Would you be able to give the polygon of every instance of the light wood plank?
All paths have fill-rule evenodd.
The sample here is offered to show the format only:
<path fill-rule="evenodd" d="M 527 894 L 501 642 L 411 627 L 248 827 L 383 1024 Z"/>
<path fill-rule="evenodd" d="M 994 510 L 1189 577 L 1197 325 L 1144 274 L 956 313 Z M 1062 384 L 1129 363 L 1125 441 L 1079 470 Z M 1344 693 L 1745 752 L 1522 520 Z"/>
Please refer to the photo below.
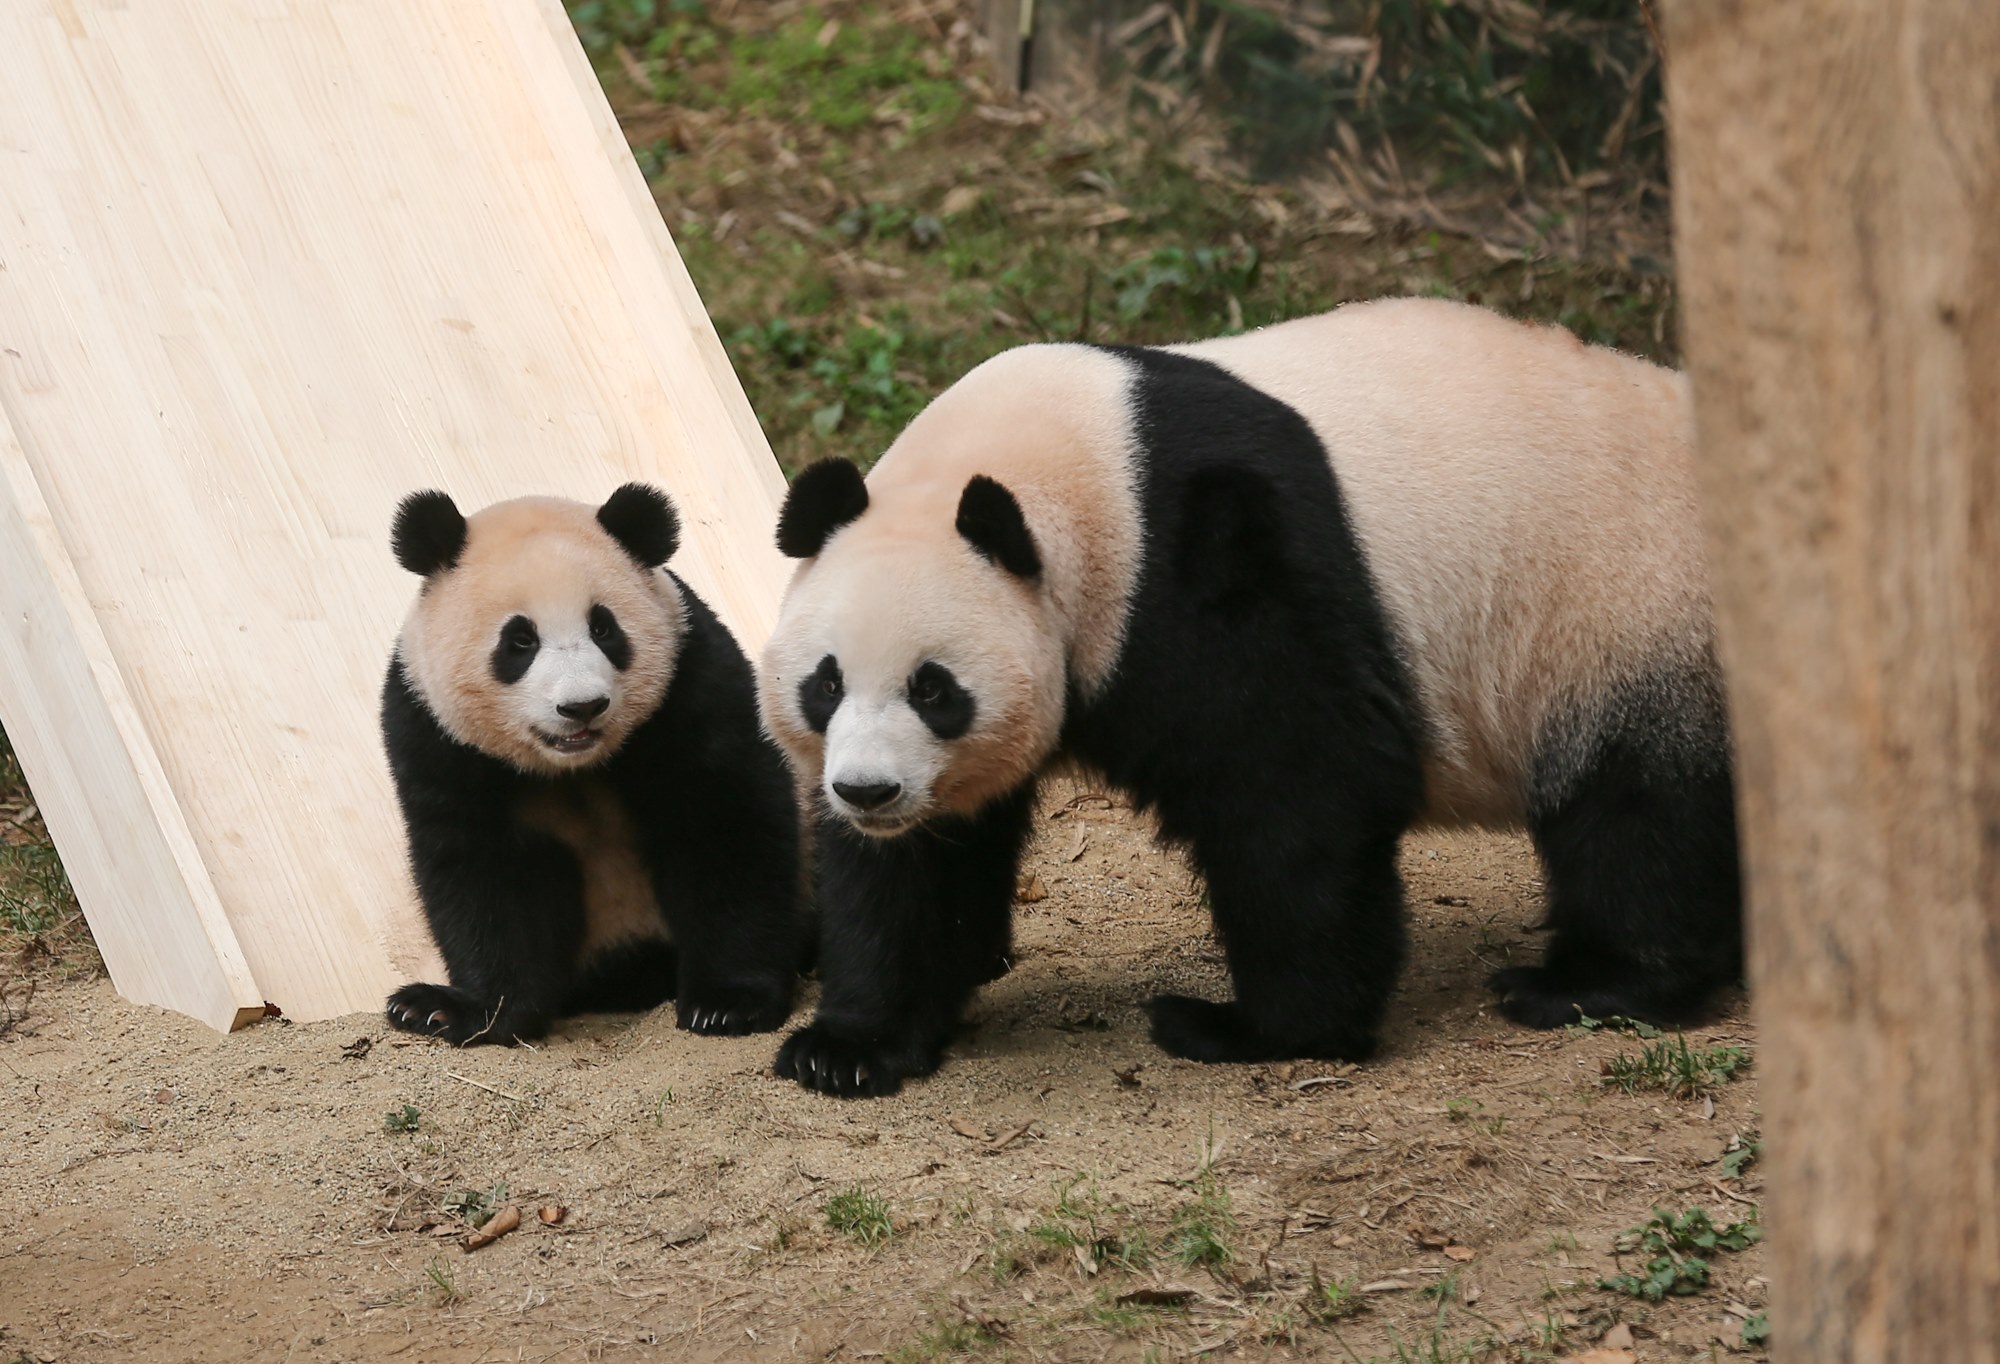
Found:
<path fill-rule="evenodd" d="M 755 650 L 771 626 L 787 569 L 770 541 L 783 480 L 556 0 L 147 0 L 24 0 L 0 10 L 0 405 L 18 437 L 24 480 L 38 491 L 78 585 L 260 994 L 304 1020 L 376 1007 L 396 982 L 438 969 L 412 900 L 374 715 L 382 667 L 414 584 L 389 558 L 386 527 L 397 498 L 416 486 L 444 486 L 468 508 L 531 491 L 598 499 L 628 477 L 658 481 L 680 504 L 688 533 L 675 565 Z M 183 928 L 110 916 L 89 847 L 53 827 L 108 960 L 133 932 L 164 959 Z M 132 986 L 136 997 L 215 1017 L 164 981 Z M 81 767 L 30 759 L 38 797 Z M 35 723 L 23 702 L 1 699 L 10 733 Z M 67 754 L 84 736 L 44 733 L 29 741 Z"/>

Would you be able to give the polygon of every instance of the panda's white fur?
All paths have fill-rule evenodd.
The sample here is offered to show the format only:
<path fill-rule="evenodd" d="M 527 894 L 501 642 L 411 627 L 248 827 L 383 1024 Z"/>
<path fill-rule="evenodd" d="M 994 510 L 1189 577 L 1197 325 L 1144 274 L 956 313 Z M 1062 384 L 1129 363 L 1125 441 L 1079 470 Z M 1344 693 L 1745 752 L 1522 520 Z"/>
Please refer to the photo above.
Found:
<path fill-rule="evenodd" d="M 1727 734 L 1693 477 L 1690 395 L 1681 375 L 1547 328 L 1446 301 L 1398 299 L 1349 306 L 1245 335 L 1153 350 L 1026 345 L 982 363 L 915 417 L 862 484 L 849 468 L 808 471 L 793 486 L 778 535 L 798 566 L 760 670 L 760 713 L 821 808 L 822 1001 L 818 1020 L 780 1051 L 780 1071 L 831 1093 L 880 1093 L 935 1066 L 962 999 L 1005 952 L 1005 910 L 1036 775 L 1061 753 L 1100 767 L 1153 808 L 1206 874 L 1240 1001 L 1156 1000 L 1154 1037 L 1177 1054 L 1207 1059 L 1366 1055 L 1401 953 L 1394 839 L 1413 823 L 1531 829 L 1549 872 L 1554 939 L 1545 965 L 1495 977 L 1509 1015 L 1544 1027 L 1586 1011 L 1677 1018 L 1741 967 Z M 917 672 L 942 667 L 969 697 L 970 725 L 947 732 L 924 717 Z"/>
<path fill-rule="evenodd" d="M 1427 728 L 1426 819 L 1435 824 L 1517 827 L 1526 819 L 1528 788 L 1552 720 L 1665 663 L 1698 673 L 1711 645 L 1708 585 L 1694 478 L 1692 412 L 1685 376 L 1606 348 L 1586 346 L 1565 329 L 1516 323 L 1487 310 L 1439 300 L 1395 299 L 1355 305 L 1240 336 L 1169 348 L 1212 361 L 1301 412 L 1324 443 L 1415 684 Z"/>

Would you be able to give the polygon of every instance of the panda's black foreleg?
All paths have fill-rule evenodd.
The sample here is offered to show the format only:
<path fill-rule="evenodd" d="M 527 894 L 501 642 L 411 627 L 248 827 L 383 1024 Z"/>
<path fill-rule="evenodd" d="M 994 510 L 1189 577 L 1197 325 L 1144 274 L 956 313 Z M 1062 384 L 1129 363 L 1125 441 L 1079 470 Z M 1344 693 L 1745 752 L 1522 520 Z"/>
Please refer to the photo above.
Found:
<path fill-rule="evenodd" d="M 1263 835 L 1244 829 L 1223 843 L 1196 843 L 1195 858 L 1206 874 L 1217 933 L 1230 969 L 1236 998 L 1224 1003 L 1168 993 L 1150 1002 L 1153 1041 L 1171 1054 L 1205 1062 L 1253 1062 L 1307 1057 L 1359 1061 L 1374 1055 L 1380 1022 L 1404 956 L 1402 892 L 1393 839 L 1343 840 L 1336 830 L 1285 829 L 1282 817 Z"/>
<path fill-rule="evenodd" d="M 454 827 L 431 821 L 412 825 L 411 850 L 420 897 L 451 984 L 411 983 L 392 994 L 384 1011 L 393 1027 L 462 1045 L 530 1041 L 546 1035 L 568 992 L 583 931 L 580 871 L 568 850 L 551 838 Z"/>
<path fill-rule="evenodd" d="M 745 1035 L 780 1028 L 791 1012 L 805 925 L 798 868 L 800 828 L 788 778 L 781 778 L 772 791 L 717 771 L 700 781 L 701 799 L 674 811 L 651 850 L 657 897 L 668 919 L 678 956 L 677 1023 L 682 1029 L 706 1035 Z"/>
<path fill-rule="evenodd" d="M 905 1080 L 934 1072 L 972 994 L 1008 957 L 1017 866 L 1033 812 L 1032 783 L 967 819 L 938 821 L 892 839 L 871 839 L 834 818 L 822 822 L 816 850 L 820 928 L 818 971 L 824 990 L 813 1022 L 788 1037 L 776 1057 L 775 1072 L 820 1092 L 845 1098 L 893 1094 Z"/>
<path fill-rule="evenodd" d="M 1740 981 L 1742 969 L 1741 892 L 1733 793 L 1728 768 L 1719 761 L 1710 772 L 1678 772 L 1633 743 L 1613 741 L 1565 797 L 1531 816 L 1531 832 L 1546 869 L 1552 939 L 1541 965 L 1507 968 L 1491 978 L 1503 1015 L 1528 1027 L 1549 1028 L 1591 1017 L 1622 1016 L 1663 1026 L 1698 1021 L 1718 990 Z"/>

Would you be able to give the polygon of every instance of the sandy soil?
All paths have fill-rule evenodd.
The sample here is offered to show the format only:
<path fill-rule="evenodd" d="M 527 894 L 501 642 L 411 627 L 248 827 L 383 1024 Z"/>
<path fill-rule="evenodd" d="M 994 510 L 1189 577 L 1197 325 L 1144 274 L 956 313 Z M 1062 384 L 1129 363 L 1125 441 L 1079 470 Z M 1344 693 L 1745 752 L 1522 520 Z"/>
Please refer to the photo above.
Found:
<path fill-rule="evenodd" d="M 950 1355 L 1051 1360 L 1226 1358 L 1536 1359 L 1596 1355 L 1604 1364 L 1729 1356 L 1762 1296 L 1759 1249 L 1716 1257 L 1709 1291 L 1654 1307 L 1597 1289 L 1619 1233 L 1661 1206 L 1746 1217 L 1759 1179 L 1726 1180 L 1718 1158 L 1756 1123 L 1754 1070 L 1702 1100 L 1621 1091 L 1600 1081 L 1603 1060 L 1641 1044 L 1613 1033 L 1528 1034 L 1488 1014 L 1480 982 L 1491 966 L 1537 952 L 1538 870 L 1518 840 L 1417 836 L 1405 851 L 1416 939 L 1382 1063 L 1359 1069 L 1318 1064 L 1209 1068 L 1166 1058 L 1145 1040 L 1141 1001 L 1158 986 L 1221 993 L 1224 975 L 1189 873 L 1126 808 L 1068 786 L 1054 790 L 1024 884 L 1018 968 L 976 1001 L 975 1028 L 940 1074 L 892 1099 L 850 1104 L 814 1096 L 768 1073 L 775 1039 L 694 1040 L 661 1015 L 574 1022 L 539 1049 L 459 1051 L 394 1035 L 373 1015 L 305 1027 L 270 1021 L 232 1037 L 118 999 L 105 981 L 40 989 L 0 1043 L 0 1361 L 932 1359 Z M 1229 1201 L 1231 1264 L 1189 1269 L 1171 1254 L 1175 1226 L 1206 1190 Z M 453 1196 L 503 1184 L 524 1225 L 485 1249 L 464 1251 Z M 886 1201 L 895 1231 L 872 1249 L 827 1226 L 825 1203 L 856 1185 Z M 1064 1228 L 1152 1247 L 1133 1269 L 1061 1245 Z M 1328 1324 L 1314 1318 L 1315 1282 L 1348 1281 L 1361 1310 Z M 1688 1041 L 1749 1043 L 1740 1009 Z M 384 1128 L 409 1104 L 417 1131 Z"/>

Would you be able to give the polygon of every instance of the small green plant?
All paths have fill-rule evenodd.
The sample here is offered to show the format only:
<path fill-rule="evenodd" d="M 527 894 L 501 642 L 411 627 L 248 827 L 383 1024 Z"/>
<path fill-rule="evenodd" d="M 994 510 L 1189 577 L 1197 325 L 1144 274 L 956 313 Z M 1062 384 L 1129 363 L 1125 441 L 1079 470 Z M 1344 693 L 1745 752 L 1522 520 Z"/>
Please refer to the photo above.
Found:
<path fill-rule="evenodd" d="M 657 1127 L 663 1126 L 666 1109 L 673 1102 L 674 1094 L 671 1087 L 667 1087 L 661 1093 L 653 1104 L 651 1114 L 653 1125 Z"/>
<path fill-rule="evenodd" d="M 1475 1124 L 1491 1135 L 1499 1135 L 1504 1131 L 1507 1119 L 1503 1116 L 1481 1117 L 1485 1107 L 1483 1102 L 1465 1098 L 1455 1098 L 1447 1101 L 1446 1112 L 1448 1120 L 1457 1123 Z"/>
<path fill-rule="evenodd" d="M 893 1223 L 886 1201 L 857 1185 L 831 1197 L 825 1205 L 824 1213 L 828 1227 L 870 1248 L 878 1247 L 894 1233 Z"/>
<path fill-rule="evenodd" d="M 1642 1021 L 1615 1015 L 1600 1019 L 1584 1014 L 1579 1010 L 1578 1022 L 1565 1025 L 1566 1031 L 1574 1035 L 1604 1030 L 1628 1033 L 1643 1040 L 1653 1040 L 1664 1036 L 1662 1029 Z"/>
<path fill-rule="evenodd" d="M 456 1284 L 454 1271 L 442 1259 L 432 1259 L 426 1267 L 426 1274 L 430 1281 L 432 1296 L 439 1305 L 448 1305 L 461 1299 L 464 1295 Z"/>
<path fill-rule="evenodd" d="M 1741 1330 L 1741 1343 L 1747 1346 L 1757 1346 L 1769 1343 L 1770 1331 L 1767 1312 L 1758 1312 L 1746 1318 L 1743 1322 Z"/>
<path fill-rule="evenodd" d="M 1129 322 L 1155 317 L 1169 298 L 1185 311 L 1219 311 L 1238 320 L 1232 330 L 1241 330 L 1241 297 L 1255 288 L 1262 263 L 1256 248 L 1245 245 L 1236 247 L 1160 247 L 1118 269 L 1110 278 L 1119 317 Z"/>
<path fill-rule="evenodd" d="M 1219 1268 L 1227 1265 L 1235 1259 L 1231 1241 L 1236 1229 L 1228 1190 L 1210 1169 L 1205 1169 L 1189 1184 L 1195 1197 L 1176 1212 L 1169 1232 L 1168 1243 L 1172 1256 L 1185 1267 Z"/>
<path fill-rule="evenodd" d="M 77 912 L 73 893 L 55 849 L 47 843 L 0 844 L 0 930 L 30 938 L 46 933 Z"/>
<path fill-rule="evenodd" d="M 1304 1302 L 1304 1312 L 1313 1322 L 1323 1325 L 1353 1316 L 1365 1309 L 1365 1301 L 1358 1291 L 1356 1278 L 1351 1278 L 1322 1282 L 1315 1267 L 1310 1288 Z"/>
<path fill-rule="evenodd" d="M 445 1212 L 456 1216 L 475 1229 L 481 1227 L 494 1216 L 505 1203 L 508 1185 L 502 1181 L 486 1191 L 464 1189 L 446 1198 L 441 1206 Z"/>
<path fill-rule="evenodd" d="M 889 1364 L 926 1364 L 930 1361 L 970 1354 L 1000 1339 L 994 1331 L 982 1323 L 961 1318 L 924 1332 L 914 1341 L 886 1355 Z"/>
<path fill-rule="evenodd" d="M 421 1122 L 419 1110 L 415 1106 L 405 1103 L 397 1110 L 391 1110 L 384 1115 L 383 1124 L 384 1131 L 390 1133 L 414 1133 L 419 1130 Z"/>
<path fill-rule="evenodd" d="M 1692 1295 L 1706 1287 L 1711 1274 L 1707 1257 L 1718 1251 L 1741 1251 L 1762 1238 L 1761 1229 L 1754 1219 L 1718 1228 L 1703 1209 L 1695 1208 L 1676 1215 L 1659 1208 L 1648 1222 L 1623 1234 L 1613 1249 L 1621 1256 L 1634 1253 L 1645 1257 L 1639 1273 L 1627 1273 L 1599 1280 L 1599 1287 L 1657 1304 L 1666 1297 Z"/>
<path fill-rule="evenodd" d="M 1625 1052 L 1604 1062 L 1603 1078 L 1631 1095 L 1643 1089 L 1663 1091 L 1676 1098 L 1692 1098 L 1711 1093 L 1734 1078 L 1736 1072 L 1749 1064 L 1749 1054 L 1741 1047 L 1725 1045 L 1698 1050 L 1690 1047 L 1683 1034 L 1676 1034 L 1674 1039 L 1648 1043 L 1637 1057 Z"/>
<path fill-rule="evenodd" d="M 1748 1167 L 1760 1159 L 1763 1147 L 1760 1137 L 1754 1133 L 1747 1135 L 1739 1134 L 1733 1137 L 1720 1162 L 1724 1178 L 1740 1180 Z"/>
<path fill-rule="evenodd" d="M 1040 1251 L 1068 1250 L 1077 1255 L 1091 1272 L 1106 1266 L 1134 1272 L 1145 1267 L 1151 1257 L 1151 1246 L 1145 1231 L 1131 1222 L 1126 1206 L 1103 1199 L 1094 1177 L 1080 1173 L 1056 1185 L 1056 1200 L 1049 1215 L 1028 1227 L 1026 1237 Z"/>

